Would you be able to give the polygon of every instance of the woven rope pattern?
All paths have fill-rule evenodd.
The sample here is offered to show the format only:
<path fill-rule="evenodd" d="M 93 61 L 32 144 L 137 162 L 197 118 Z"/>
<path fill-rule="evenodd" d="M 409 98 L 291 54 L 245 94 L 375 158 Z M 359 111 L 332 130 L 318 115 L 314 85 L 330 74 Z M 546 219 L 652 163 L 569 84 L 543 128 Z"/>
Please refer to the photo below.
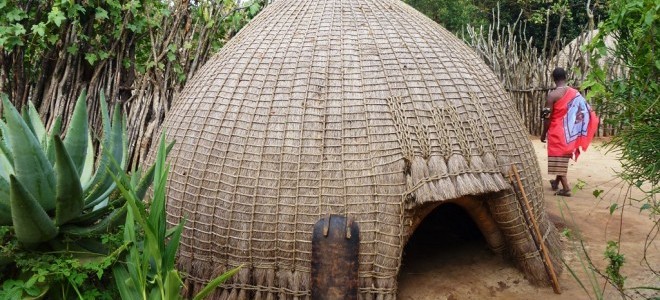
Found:
<path fill-rule="evenodd" d="M 517 163 L 528 194 L 537 213 L 544 216 L 538 164 L 512 104 L 495 77 L 478 57 L 453 35 L 400 1 L 352 0 L 282 0 L 271 4 L 199 71 L 173 105 L 163 125 L 168 139 L 177 141 L 169 159 L 172 165 L 168 193 L 168 222 L 178 222 L 184 215 L 187 219 L 181 243 L 179 261 L 195 288 L 225 270 L 243 264 L 247 266 L 215 295 L 220 298 L 308 297 L 312 224 L 329 213 L 344 214 L 356 219 L 361 228 L 360 291 L 364 299 L 379 295 L 394 299 L 401 254 L 409 233 L 405 212 L 423 203 L 451 199 L 464 195 L 492 195 L 491 210 L 514 252 L 531 253 L 516 245 L 532 242 L 521 229 L 520 211 L 511 210 L 512 196 L 506 175 L 512 162 Z M 521 266 L 528 260 L 540 261 L 537 256 L 520 258 Z M 507 189 L 509 194 L 492 194 Z M 538 278 L 546 278 L 541 269 Z"/>

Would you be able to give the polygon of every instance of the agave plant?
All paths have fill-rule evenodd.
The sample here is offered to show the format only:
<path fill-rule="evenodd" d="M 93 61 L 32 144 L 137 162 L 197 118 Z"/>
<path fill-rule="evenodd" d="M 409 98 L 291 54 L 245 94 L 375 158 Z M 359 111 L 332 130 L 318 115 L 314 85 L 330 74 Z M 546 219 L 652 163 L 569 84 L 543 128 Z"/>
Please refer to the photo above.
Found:
<path fill-rule="evenodd" d="M 11 225 L 18 241 L 29 246 L 55 240 L 60 234 L 69 237 L 87 237 L 106 232 L 124 221 L 127 209 L 124 199 L 115 195 L 116 186 L 112 174 L 124 172 L 127 161 L 126 127 L 120 109 L 116 106 L 111 120 L 109 116 L 107 105 L 102 93 L 100 99 L 103 134 L 100 140 L 100 158 L 96 159 L 88 122 L 85 91 L 77 100 L 68 129 L 63 140 L 60 136 L 61 122 L 57 120 L 48 133 L 31 102 L 21 115 L 3 94 L 2 99 L 5 121 L 0 123 L 0 225 Z M 143 197 L 154 176 L 152 168 L 139 180 L 139 172 L 131 180 L 138 182 L 137 195 Z"/>

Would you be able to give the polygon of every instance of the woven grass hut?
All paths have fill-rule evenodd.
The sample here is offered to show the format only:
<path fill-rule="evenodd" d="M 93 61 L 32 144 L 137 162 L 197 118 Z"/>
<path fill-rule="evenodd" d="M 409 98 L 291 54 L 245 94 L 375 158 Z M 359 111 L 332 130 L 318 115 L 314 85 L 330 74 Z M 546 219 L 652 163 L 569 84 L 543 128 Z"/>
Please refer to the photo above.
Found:
<path fill-rule="evenodd" d="M 317 221 L 330 213 L 348 216 L 360 225 L 359 290 L 361 299 L 395 299 L 403 248 L 421 220 L 438 205 L 456 202 L 470 214 L 493 250 L 504 252 L 534 282 L 549 282 L 542 261 L 522 215 L 517 189 L 513 189 L 507 178 L 511 165 L 516 163 L 555 265 L 559 269 L 558 235 L 544 212 L 540 172 L 533 149 L 509 98 L 489 68 L 458 38 L 399 0 L 285 0 L 274 2 L 236 36 L 191 79 L 179 98 L 174 102 L 163 125 L 168 140 L 177 140 L 168 160 L 172 165 L 168 190 L 168 222 L 174 223 L 187 218 L 180 248 L 179 263 L 194 290 L 218 274 L 238 265 L 246 266 L 214 295 L 219 299 L 306 299 L 310 297 L 311 230 Z"/>

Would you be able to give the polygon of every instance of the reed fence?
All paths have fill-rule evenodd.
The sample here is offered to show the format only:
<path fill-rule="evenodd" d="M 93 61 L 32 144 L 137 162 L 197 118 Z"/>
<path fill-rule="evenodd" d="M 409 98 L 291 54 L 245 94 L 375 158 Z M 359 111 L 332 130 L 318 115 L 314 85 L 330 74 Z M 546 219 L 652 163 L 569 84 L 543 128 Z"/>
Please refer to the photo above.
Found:
<path fill-rule="evenodd" d="M 597 32 L 586 27 L 582 34 L 575 39 L 569 42 L 559 34 L 551 39 L 547 34 L 544 43 L 544 48 L 540 50 L 534 47 L 532 38 L 526 38 L 525 25 L 518 22 L 500 27 L 497 21 L 487 28 L 467 27 L 463 36 L 464 41 L 474 49 L 477 53 L 497 75 L 515 103 L 515 107 L 522 119 L 525 127 L 530 135 L 540 136 L 542 129 L 542 121 L 540 117 L 540 112 L 544 105 L 547 92 L 552 89 L 554 85 L 550 75 L 555 67 L 564 67 L 567 71 L 569 84 L 579 89 L 584 94 L 589 93 L 580 88 L 590 70 L 589 56 L 582 46 L 588 44 Z M 621 127 L 603 122 L 609 117 L 601 112 L 597 106 L 593 107 L 601 119 L 601 123 L 597 135 L 603 137 L 615 135 Z M 625 71 L 620 65 L 604 60 L 598 64 L 609 64 L 609 74 L 611 78 L 624 76 Z M 616 43 L 612 38 L 608 38 L 605 43 L 612 44 Z"/>

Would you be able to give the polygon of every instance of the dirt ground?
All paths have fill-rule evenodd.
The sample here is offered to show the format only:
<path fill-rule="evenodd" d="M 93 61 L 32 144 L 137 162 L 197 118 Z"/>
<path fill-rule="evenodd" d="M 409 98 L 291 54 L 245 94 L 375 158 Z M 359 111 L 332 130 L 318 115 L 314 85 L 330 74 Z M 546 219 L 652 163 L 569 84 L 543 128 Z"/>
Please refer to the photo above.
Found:
<path fill-rule="evenodd" d="M 488 250 L 485 242 L 476 229 L 470 229 L 470 220 L 463 231 L 454 233 L 455 238 L 449 242 L 428 237 L 417 237 L 423 240 L 406 249 L 402 268 L 399 279 L 399 299 L 595 299 L 588 274 L 582 266 L 580 256 L 583 248 L 568 238 L 562 237 L 565 260 L 585 286 L 588 293 L 578 283 L 566 268 L 559 277 L 562 294 L 555 294 L 551 287 L 532 286 L 510 262 Z M 643 261 L 645 245 L 653 223 L 647 212 L 642 212 L 637 208 L 626 205 L 622 220 L 620 207 L 610 216 L 610 206 L 614 203 L 621 205 L 626 191 L 615 177 L 615 171 L 621 168 L 615 153 L 608 153 L 602 146 L 602 141 L 595 141 L 585 154 L 581 155 L 578 162 L 571 161 L 569 168 L 569 180 L 571 185 L 575 185 L 579 179 L 585 182 L 583 189 L 577 191 L 569 198 L 554 196 L 548 184 L 546 146 L 536 138 L 531 138 L 537 153 L 544 180 L 546 209 L 560 230 L 584 238 L 584 248 L 596 266 L 602 271 L 606 265 L 603 254 L 608 240 L 617 240 L 621 235 L 621 251 L 625 256 L 625 263 L 620 272 L 626 277 L 626 287 L 649 286 L 660 287 L 660 277 L 650 272 L 647 263 L 660 271 L 660 235 L 646 247 L 647 261 Z M 632 291 L 631 296 L 636 299 L 660 297 L 660 294 L 647 291 L 642 294 Z M 605 288 L 605 299 L 621 299 L 620 295 L 611 286 Z M 604 280 L 598 274 L 593 281 L 602 291 Z M 597 188 L 605 191 L 599 200 L 592 194 Z M 448 211 L 445 215 L 456 216 L 456 212 Z M 637 207 L 641 204 L 632 203 Z"/>

